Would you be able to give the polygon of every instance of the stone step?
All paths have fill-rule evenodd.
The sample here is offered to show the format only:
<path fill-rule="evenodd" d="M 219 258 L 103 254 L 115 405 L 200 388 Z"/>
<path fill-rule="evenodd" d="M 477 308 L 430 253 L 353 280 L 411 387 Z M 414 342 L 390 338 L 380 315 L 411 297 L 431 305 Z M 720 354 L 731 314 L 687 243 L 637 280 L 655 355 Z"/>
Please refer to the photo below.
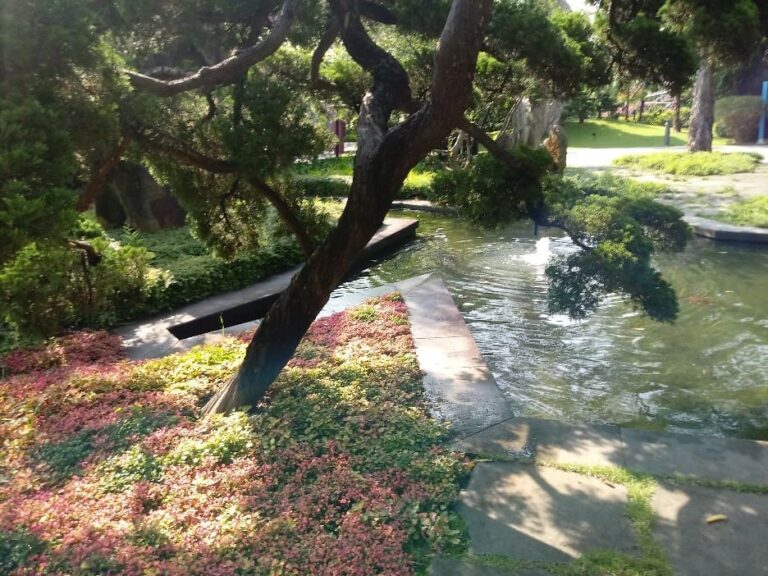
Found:
<path fill-rule="evenodd" d="M 534 458 L 540 462 L 594 466 L 622 466 L 632 470 L 662 477 L 678 475 L 723 482 L 737 482 L 756 485 L 768 485 L 768 443 L 759 441 L 654 432 L 613 426 L 572 425 L 554 421 L 526 418 L 512 418 L 457 441 L 454 447 L 467 453 L 505 459 Z"/>

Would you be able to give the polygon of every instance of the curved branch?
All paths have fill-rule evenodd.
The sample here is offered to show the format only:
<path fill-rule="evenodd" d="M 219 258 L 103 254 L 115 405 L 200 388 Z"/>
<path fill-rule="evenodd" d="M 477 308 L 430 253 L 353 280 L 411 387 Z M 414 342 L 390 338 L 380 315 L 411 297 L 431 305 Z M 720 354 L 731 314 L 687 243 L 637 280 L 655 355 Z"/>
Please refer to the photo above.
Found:
<path fill-rule="evenodd" d="M 518 163 L 510 153 L 478 126 L 470 121 L 466 118 L 462 118 L 456 127 L 466 132 L 475 140 L 484 146 L 488 151 L 492 155 L 510 167 L 515 169 L 519 167 Z"/>
<path fill-rule="evenodd" d="M 334 84 L 320 77 L 320 67 L 325 56 L 332 46 L 338 36 L 339 32 L 341 28 L 337 18 L 332 15 L 328 20 L 327 24 L 319 43 L 317 47 L 313 53 L 310 68 L 310 81 L 314 88 L 330 89 L 335 90 Z"/>
<path fill-rule="evenodd" d="M 79 197 L 76 206 L 77 212 L 84 212 L 90 208 L 103 189 L 113 171 L 122 158 L 132 139 L 127 135 L 123 135 L 120 141 L 96 170 L 93 174 L 83 193 Z"/>
<path fill-rule="evenodd" d="M 285 223 L 291 230 L 295 236 L 307 260 L 311 257 L 316 248 L 315 242 L 310 236 L 305 226 L 294 209 L 286 199 L 276 190 L 268 185 L 266 182 L 254 177 L 248 176 L 247 181 L 263 195 L 272 205 L 278 212 Z"/>
<path fill-rule="evenodd" d="M 357 9 L 360 15 L 366 18 L 383 24 L 392 25 L 397 23 L 397 17 L 386 7 L 369 0 L 358 0 Z"/>
<path fill-rule="evenodd" d="M 185 164 L 216 174 L 240 174 L 241 170 L 237 163 L 207 156 L 191 149 L 177 147 L 158 137 L 151 137 L 144 135 L 139 135 L 135 138 L 140 143 L 167 155 Z M 246 176 L 248 183 L 261 193 L 275 209 L 296 238 L 306 258 L 310 257 L 316 248 L 315 244 L 295 210 L 287 200 L 276 190 L 271 187 L 264 181 L 252 176 Z"/>
<path fill-rule="evenodd" d="M 210 157 L 188 148 L 183 148 L 170 141 L 170 138 L 165 136 L 152 136 L 138 132 L 133 135 L 137 142 L 149 148 L 165 154 L 187 165 L 202 169 L 208 172 L 219 174 L 233 174 L 238 172 L 238 167 L 236 163 L 229 161 Z"/>
<path fill-rule="evenodd" d="M 364 97 L 359 116 L 358 133 L 358 148 L 355 162 L 356 166 L 355 174 L 365 172 L 372 157 L 388 131 L 388 123 L 392 113 L 395 109 L 409 105 L 412 100 L 409 78 L 408 74 L 398 60 L 374 42 L 364 27 L 356 10 L 356 3 L 350 0 L 330 0 L 331 8 L 341 24 L 341 38 L 348 53 L 354 61 L 373 76 L 373 88 Z"/>
<path fill-rule="evenodd" d="M 199 88 L 219 86 L 233 82 L 247 71 L 250 67 L 274 54 L 284 42 L 294 21 L 298 0 L 285 0 L 281 11 L 269 35 L 260 42 L 213 66 L 201 68 L 198 72 L 184 78 L 170 81 L 165 81 L 133 71 L 126 71 L 133 86 L 137 89 L 153 93 L 159 96 L 168 97 Z"/>

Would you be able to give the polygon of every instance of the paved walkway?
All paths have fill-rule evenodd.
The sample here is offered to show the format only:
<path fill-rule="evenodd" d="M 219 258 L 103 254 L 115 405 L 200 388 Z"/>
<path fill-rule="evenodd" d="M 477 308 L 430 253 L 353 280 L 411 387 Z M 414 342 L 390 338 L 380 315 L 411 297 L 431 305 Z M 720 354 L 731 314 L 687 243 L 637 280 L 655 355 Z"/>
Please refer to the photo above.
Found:
<path fill-rule="evenodd" d="M 432 276 L 413 279 L 403 290 L 421 367 L 425 372 L 425 388 L 436 416 L 450 421 L 456 433 L 455 447 L 477 459 L 468 486 L 461 491 L 458 510 L 466 523 L 470 539 L 469 552 L 461 557 L 437 557 L 430 571 L 435 576 L 481 576 L 566 574 L 592 576 L 616 574 L 663 575 L 665 566 L 681 576 L 768 576 L 768 443 L 731 439 L 666 434 L 608 426 L 577 426 L 551 421 L 514 417 L 490 374 L 459 313 L 439 278 Z M 620 565 L 635 565 L 634 572 L 620 572 Z"/>

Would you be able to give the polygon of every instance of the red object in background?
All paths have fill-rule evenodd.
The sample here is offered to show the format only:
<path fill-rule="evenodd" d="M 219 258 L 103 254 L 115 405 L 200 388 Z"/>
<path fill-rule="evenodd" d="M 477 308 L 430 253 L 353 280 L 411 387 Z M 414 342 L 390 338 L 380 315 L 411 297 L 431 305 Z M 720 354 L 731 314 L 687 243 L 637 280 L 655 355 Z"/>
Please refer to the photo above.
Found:
<path fill-rule="evenodd" d="M 334 148 L 334 153 L 336 157 L 338 157 L 343 154 L 345 150 L 346 123 L 342 120 L 335 120 L 330 123 L 330 128 L 333 133 L 337 136 L 338 142 Z"/>

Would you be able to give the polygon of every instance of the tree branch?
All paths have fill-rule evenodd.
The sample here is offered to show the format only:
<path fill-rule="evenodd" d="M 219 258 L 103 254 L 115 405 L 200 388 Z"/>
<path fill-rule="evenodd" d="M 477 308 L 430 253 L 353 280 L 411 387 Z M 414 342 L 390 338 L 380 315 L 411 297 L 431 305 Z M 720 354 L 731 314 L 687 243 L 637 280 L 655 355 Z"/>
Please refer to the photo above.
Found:
<path fill-rule="evenodd" d="M 217 174 L 240 174 L 241 170 L 237 163 L 210 157 L 191 149 L 177 147 L 157 136 L 151 137 L 144 135 L 137 135 L 136 140 L 140 143 L 167 155 L 187 165 Z M 247 175 L 246 179 L 248 183 L 261 193 L 274 208 L 294 235 L 307 259 L 311 256 L 316 247 L 307 230 L 293 206 L 276 190 L 268 185 L 265 181 L 253 176 Z"/>
<path fill-rule="evenodd" d="M 90 180 L 85 189 L 79 197 L 76 206 L 77 212 L 84 212 L 90 208 L 103 189 L 116 166 L 121 160 L 123 155 L 130 144 L 132 139 L 127 135 L 123 135 L 119 142 L 106 158 L 93 173 Z"/>
<path fill-rule="evenodd" d="M 329 18 L 322 36 L 318 45 L 313 53 L 310 68 L 310 83 L 316 88 L 335 90 L 335 84 L 321 78 L 320 73 L 320 67 L 325 56 L 332 46 L 338 36 L 341 27 L 336 17 L 332 14 Z"/>
<path fill-rule="evenodd" d="M 165 154 L 187 165 L 195 167 L 212 173 L 221 174 L 233 174 L 238 172 L 238 167 L 236 163 L 229 161 L 210 157 L 188 148 L 184 148 L 176 145 L 169 137 L 160 135 L 152 136 L 143 133 L 135 132 L 134 137 L 137 142 L 149 148 Z"/>
<path fill-rule="evenodd" d="M 486 148 L 488 152 L 511 168 L 518 168 L 518 164 L 511 154 L 479 127 L 464 117 L 460 121 L 456 127 L 468 133 L 474 139 Z"/>
<path fill-rule="evenodd" d="M 208 88 L 227 84 L 235 81 L 245 73 L 250 67 L 274 54 L 284 42 L 293 23 L 295 16 L 298 0 L 285 0 L 281 11 L 269 35 L 260 42 L 213 66 L 201 68 L 198 72 L 184 78 L 170 81 L 164 81 L 132 71 L 126 71 L 133 86 L 137 89 L 153 93 L 159 96 L 168 97 L 192 90 L 204 87 Z"/>
<path fill-rule="evenodd" d="M 316 248 L 315 242 L 310 236 L 306 228 L 293 207 L 290 204 L 278 191 L 268 185 L 266 182 L 254 177 L 248 176 L 247 181 L 263 195 L 272 205 L 278 212 L 285 223 L 291 230 L 295 236 L 307 260 L 311 257 Z"/>

